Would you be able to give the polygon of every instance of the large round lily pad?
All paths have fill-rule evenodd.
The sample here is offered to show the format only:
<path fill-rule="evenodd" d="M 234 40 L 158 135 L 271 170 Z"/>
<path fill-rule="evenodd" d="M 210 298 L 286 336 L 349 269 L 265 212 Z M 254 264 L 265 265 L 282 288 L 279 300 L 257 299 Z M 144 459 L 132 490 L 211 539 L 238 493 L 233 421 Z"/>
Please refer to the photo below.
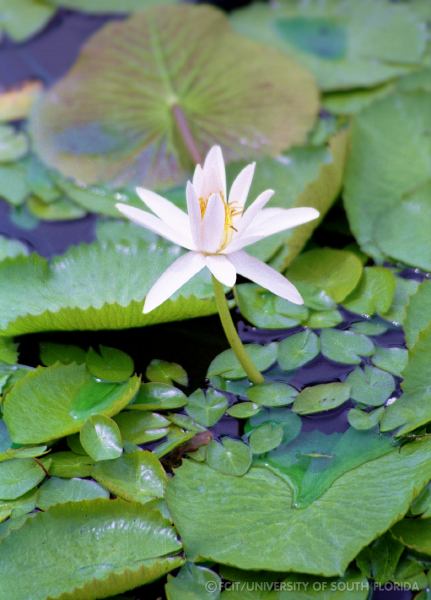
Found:
<path fill-rule="evenodd" d="M 85 45 L 75 66 L 43 99 L 33 115 L 32 128 L 36 150 L 47 164 L 85 184 L 108 182 L 115 185 L 131 183 L 159 188 L 182 182 L 190 165 L 190 158 L 179 133 L 178 108 L 185 117 L 202 156 L 215 142 L 222 146 L 227 160 L 256 157 L 276 153 L 304 140 L 317 112 L 317 90 L 311 75 L 283 54 L 247 39 L 233 31 L 224 15 L 210 6 L 154 6 L 123 21 L 109 23 Z"/>
<path fill-rule="evenodd" d="M 305 2 L 294 0 L 288 2 L 256 3 L 233 14 L 232 22 L 237 31 L 276 47 L 297 59 L 314 73 L 322 89 L 329 90 L 369 87 L 410 71 L 415 65 L 420 64 L 426 44 L 426 28 L 418 16 L 407 6 L 396 5 L 388 0 L 312 0 Z"/>

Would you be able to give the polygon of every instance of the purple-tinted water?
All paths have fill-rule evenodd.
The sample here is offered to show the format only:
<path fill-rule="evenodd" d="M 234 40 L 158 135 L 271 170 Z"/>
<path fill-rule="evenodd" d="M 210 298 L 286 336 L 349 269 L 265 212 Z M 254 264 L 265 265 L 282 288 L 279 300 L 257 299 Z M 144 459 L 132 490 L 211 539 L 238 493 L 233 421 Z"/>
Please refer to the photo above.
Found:
<path fill-rule="evenodd" d="M 95 236 L 95 231 L 96 215 L 89 215 L 84 218 L 71 221 L 55 222 L 40 221 L 34 229 L 24 229 L 16 225 L 10 218 L 11 210 L 7 204 L 0 200 L 0 235 L 4 235 L 11 238 L 18 239 L 25 243 L 29 249 L 47 257 L 63 253 L 71 244 L 82 242 L 90 242 L 94 240 Z"/>
<path fill-rule="evenodd" d="M 217 318 L 210 318 L 123 332 L 108 332 L 35 335 L 23 338 L 21 361 L 36 364 L 38 343 L 43 339 L 52 339 L 66 343 L 80 343 L 85 346 L 101 343 L 121 348 L 133 355 L 138 370 L 143 371 L 151 358 L 158 357 L 182 363 L 188 371 L 195 386 L 202 384 L 206 368 L 213 357 L 226 347 Z M 20 44 L 3 41 L 0 45 L 0 87 L 8 87 L 30 79 L 40 79 L 48 86 L 66 72 L 73 63 L 83 42 L 112 17 L 83 15 L 69 11 L 59 11 L 47 28 L 39 35 L 27 42 Z M 9 217 L 10 209 L 0 200 L 0 234 L 25 241 L 29 248 L 47 257 L 61 253 L 73 243 L 93 241 L 96 217 L 90 216 L 76 221 L 53 223 L 40 223 L 33 229 L 20 229 Z M 306 385 L 344 379 L 354 367 L 336 363 L 319 357 L 298 371 L 289 382 L 299 389 Z M 348 425 L 346 416 L 349 405 L 325 414 L 303 418 L 303 430 L 319 429 L 327 433 L 345 430 Z M 301 329 L 264 331 L 256 329 L 240 322 L 239 329 L 244 341 L 262 343 L 281 339 Z M 376 343 L 383 346 L 402 346 L 404 342 L 400 329 L 390 329 L 387 333 L 375 337 Z M 240 433 L 237 420 L 226 416 L 218 425 L 216 433 L 235 436 Z M 409 592 L 387 591 L 376 591 L 373 596 L 374 600 L 406 600 L 412 597 Z M 160 583 L 129 594 L 131 598 L 161 598 Z M 273 369 L 269 375 L 277 380 L 283 377 Z M 350 324 L 351 318 L 346 310 L 344 328 Z M 406 276 L 419 279 L 419 274 L 410 270 Z M 222 2 L 218 3 L 232 6 L 232 2 Z M 240 0 L 237 5 L 248 3 Z"/>

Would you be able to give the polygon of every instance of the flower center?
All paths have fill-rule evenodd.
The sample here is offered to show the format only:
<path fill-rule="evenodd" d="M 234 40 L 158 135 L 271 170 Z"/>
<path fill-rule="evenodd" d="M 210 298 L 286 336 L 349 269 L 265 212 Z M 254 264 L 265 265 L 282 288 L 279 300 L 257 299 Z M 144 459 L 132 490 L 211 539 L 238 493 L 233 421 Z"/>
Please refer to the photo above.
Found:
<path fill-rule="evenodd" d="M 241 206 L 234 202 L 228 203 L 225 198 L 222 192 L 218 192 L 216 195 L 212 194 L 206 198 L 200 197 L 199 201 L 201 217 L 203 219 L 207 209 L 209 201 L 212 197 L 213 201 L 219 199 L 223 204 L 225 214 L 224 227 L 224 235 L 218 251 L 224 250 L 231 240 L 233 233 L 236 229 L 234 225 L 234 218 L 241 215 L 243 211 Z"/>

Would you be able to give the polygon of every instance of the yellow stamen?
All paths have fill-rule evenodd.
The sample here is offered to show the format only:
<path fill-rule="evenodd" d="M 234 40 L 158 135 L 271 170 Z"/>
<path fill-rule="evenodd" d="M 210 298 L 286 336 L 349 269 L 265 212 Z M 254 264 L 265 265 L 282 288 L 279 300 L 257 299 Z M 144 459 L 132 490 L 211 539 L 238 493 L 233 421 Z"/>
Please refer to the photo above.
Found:
<path fill-rule="evenodd" d="M 223 203 L 225 213 L 224 232 L 223 240 L 219 250 L 223 250 L 227 246 L 231 239 L 234 231 L 237 231 L 233 224 L 233 218 L 242 215 L 243 210 L 240 205 L 233 203 L 228 203 L 225 198 L 223 193 L 219 192 L 215 197 L 219 197 Z M 212 195 L 206 198 L 200 197 L 199 201 L 201 216 L 202 220 L 204 218 L 208 205 L 209 199 Z"/>

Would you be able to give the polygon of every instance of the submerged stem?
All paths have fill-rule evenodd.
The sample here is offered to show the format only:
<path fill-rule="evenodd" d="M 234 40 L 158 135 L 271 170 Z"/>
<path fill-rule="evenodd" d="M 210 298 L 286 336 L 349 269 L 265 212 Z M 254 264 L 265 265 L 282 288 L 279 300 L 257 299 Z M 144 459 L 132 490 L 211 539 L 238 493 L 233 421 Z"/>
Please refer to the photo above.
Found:
<path fill-rule="evenodd" d="M 191 131 L 185 114 L 183 110 L 180 105 L 174 104 L 172 107 L 172 111 L 174 118 L 182 139 L 188 151 L 190 156 L 195 164 L 200 164 L 202 161 L 200 153 L 195 141 L 193 135 Z"/>
<path fill-rule="evenodd" d="M 212 277 L 213 286 L 214 290 L 216 303 L 222 326 L 228 341 L 232 349 L 251 382 L 255 384 L 260 384 L 264 382 L 264 377 L 256 367 L 246 351 L 233 322 L 222 284 L 216 279 Z"/>

